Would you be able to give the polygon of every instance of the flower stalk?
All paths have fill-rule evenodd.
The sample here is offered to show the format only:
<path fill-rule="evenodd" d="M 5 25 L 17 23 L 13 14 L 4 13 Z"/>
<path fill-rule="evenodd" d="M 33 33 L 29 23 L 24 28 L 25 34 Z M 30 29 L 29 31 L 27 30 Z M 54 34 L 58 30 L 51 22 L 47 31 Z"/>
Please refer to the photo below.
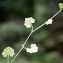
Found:
<path fill-rule="evenodd" d="M 7 63 L 9 63 L 9 54 L 7 57 Z"/>
<path fill-rule="evenodd" d="M 35 29 L 33 29 L 33 25 L 31 24 L 35 23 L 35 19 L 31 18 L 33 17 L 27 18 L 25 18 L 25 23 L 23 24 L 27 27 L 25 28 L 32 28 L 31 31 L 31 32 L 27 38 L 18 52 L 10 63 L 14 63 L 13 62 L 19 54 L 23 49 L 27 49 L 25 50 L 30 53 L 34 53 L 38 51 L 38 46 L 37 48 L 36 44 L 32 44 L 31 47 L 32 48 L 26 48 L 24 47 L 28 40 L 32 34 L 34 32 L 40 28 L 45 25 L 52 24 L 53 18 L 59 14 L 63 9 L 63 3 L 61 3 L 59 4 L 60 10 L 49 19 L 43 24 L 42 24 Z M 9 63 L 9 56 L 14 57 L 12 56 L 16 53 L 14 53 L 14 49 L 10 47 L 8 47 L 4 49 L 3 54 L 2 52 L 3 57 L 7 57 L 7 63 Z"/>
<path fill-rule="evenodd" d="M 59 14 L 62 10 L 59 10 L 56 14 L 51 17 L 50 19 L 52 19 Z"/>
<path fill-rule="evenodd" d="M 13 63 L 13 62 L 22 50 L 30 37 L 33 32 L 31 32 L 24 43 L 21 48 L 16 55 L 11 62 L 12 63 Z"/>
<path fill-rule="evenodd" d="M 41 25 L 35 29 L 33 31 L 33 25 L 32 28 L 31 32 L 25 41 L 21 48 L 18 52 L 14 58 L 11 62 L 12 63 L 13 63 L 13 62 L 22 50 L 30 37 L 32 34 L 34 32 L 46 24 L 46 21 L 45 23 Z M 61 12 L 61 10 L 59 11 L 54 15 L 49 19 L 52 19 Z M 28 23 L 28 25 L 29 25 L 29 24 Z"/>

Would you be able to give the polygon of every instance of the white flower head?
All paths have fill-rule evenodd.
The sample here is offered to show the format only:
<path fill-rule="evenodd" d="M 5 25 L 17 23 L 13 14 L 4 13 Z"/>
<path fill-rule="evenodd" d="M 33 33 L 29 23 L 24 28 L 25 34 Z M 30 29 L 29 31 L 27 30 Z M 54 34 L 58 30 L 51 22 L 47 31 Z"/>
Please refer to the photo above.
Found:
<path fill-rule="evenodd" d="M 38 51 L 38 46 L 37 48 L 36 44 L 31 44 L 31 48 L 26 48 L 26 51 L 30 53 L 34 53 Z"/>
<path fill-rule="evenodd" d="M 37 47 L 36 44 L 31 44 L 31 48 Z"/>
<path fill-rule="evenodd" d="M 34 20 L 31 16 L 30 18 L 25 18 L 25 22 L 24 25 L 28 28 L 30 28 L 32 25 L 32 23 L 35 23 L 35 18 Z"/>
<path fill-rule="evenodd" d="M 31 48 L 26 48 L 26 51 L 30 53 L 32 53 Z"/>
<path fill-rule="evenodd" d="M 52 24 L 53 19 L 52 21 L 52 19 L 48 19 L 48 21 L 44 22 L 47 24 L 45 25 Z"/>
<path fill-rule="evenodd" d="M 16 53 L 14 53 L 14 49 L 10 48 L 12 47 L 7 47 L 7 49 L 6 47 L 2 53 L 3 57 L 5 57 L 9 56 L 14 57 L 12 56 Z"/>

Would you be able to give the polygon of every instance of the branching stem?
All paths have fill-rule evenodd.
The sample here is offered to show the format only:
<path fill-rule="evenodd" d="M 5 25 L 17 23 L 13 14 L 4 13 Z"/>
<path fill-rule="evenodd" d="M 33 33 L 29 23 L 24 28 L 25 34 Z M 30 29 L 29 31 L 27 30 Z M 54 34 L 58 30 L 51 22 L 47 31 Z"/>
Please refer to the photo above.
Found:
<path fill-rule="evenodd" d="M 46 24 L 45 22 L 44 24 L 40 25 L 40 26 L 33 30 L 33 25 L 32 28 L 31 32 L 25 41 L 21 48 L 16 55 L 11 62 L 12 63 L 13 63 L 13 62 L 22 50 L 30 37 L 32 34 L 34 32 Z M 52 19 L 62 11 L 60 9 L 56 14 L 51 17 L 50 19 Z M 7 62 L 9 63 L 9 61 Z M 8 58 L 9 60 L 9 57 Z"/>

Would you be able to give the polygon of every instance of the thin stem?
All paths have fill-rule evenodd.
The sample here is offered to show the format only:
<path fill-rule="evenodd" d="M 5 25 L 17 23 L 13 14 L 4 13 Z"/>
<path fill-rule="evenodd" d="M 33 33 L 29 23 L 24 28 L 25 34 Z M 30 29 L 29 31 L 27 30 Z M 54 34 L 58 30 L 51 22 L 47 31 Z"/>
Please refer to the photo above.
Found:
<path fill-rule="evenodd" d="M 33 32 L 31 32 L 26 40 L 22 46 L 24 47 L 26 43 L 30 37 Z"/>
<path fill-rule="evenodd" d="M 7 63 L 9 63 L 9 54 L 7 57 Z"/>
<path fill-rule="evenodd" d="M 32 28 L 31 32 L 33 32 L 33 25 Z"/>
<path fill-rule="evenodd" d="M 40 26 L 33 30 L 33 25 L 32 28 L 31 32 L 25 41 L 21 48 L 16 55 L 11 62 L 12 63 L 13 63 L 13 62 L 22 50 L 30 37 L 32 34 L 34 32 L 46 24 L 45 22 L 44 24 L 40 25 Z M 61 10 L 59 11 L 54 15 L 50 18 L 52 19 L 58 14 L 62 11 Z"/>
<path fill-rule="evenodd" d="M 51 17 L 51 19 L 52 19 L 62 11 L 63 10 L 59 10 L 56 14 Z"/>
<path fill-rule="evenodd" d="M 32 31 L 31 32 L 22 46 L 22 47 L 18 52 L 11 62 L 12 63 L 13 63 L 13 62 L 22 50 L 30 37 L 32 34 L 34 32 L 40 28 L 41 27 L 45 25 L 45 23 L 43 24 L 34 30 Z M 33 27 L 32 28 L 33 30 Z"/>
<path fill-rule="evenodd" d="M 18 52 L 11 62 L 12 63 L 13 63 L 13 62 L 22 50 L 24 47 L 26 43 L 30 37 L 32 33 L 33 32 L 31 32 L 26 40 L 19 51 Z"/>
<path fill-rule="evenodd" d="M 34 32 L 40 28 L 45 25 L 45 23 L 41 25 L 32 31 Z"/>
<path fill-rule="evenodd" d="M 13 63 L 13 62 L 16 58 L 23 48 L 23 46 L 18 52 L 11 62 L 12 63 Z"/>

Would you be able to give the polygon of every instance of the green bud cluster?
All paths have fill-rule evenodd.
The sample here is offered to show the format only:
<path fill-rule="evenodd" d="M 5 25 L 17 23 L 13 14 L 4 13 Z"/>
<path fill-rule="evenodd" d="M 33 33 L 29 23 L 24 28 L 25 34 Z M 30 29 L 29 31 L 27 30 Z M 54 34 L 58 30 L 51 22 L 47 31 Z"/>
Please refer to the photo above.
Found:
<path fill-rule="evenodd" d="M 63 3 L 59 3 L 60 10 L 63 10 Z"/>

